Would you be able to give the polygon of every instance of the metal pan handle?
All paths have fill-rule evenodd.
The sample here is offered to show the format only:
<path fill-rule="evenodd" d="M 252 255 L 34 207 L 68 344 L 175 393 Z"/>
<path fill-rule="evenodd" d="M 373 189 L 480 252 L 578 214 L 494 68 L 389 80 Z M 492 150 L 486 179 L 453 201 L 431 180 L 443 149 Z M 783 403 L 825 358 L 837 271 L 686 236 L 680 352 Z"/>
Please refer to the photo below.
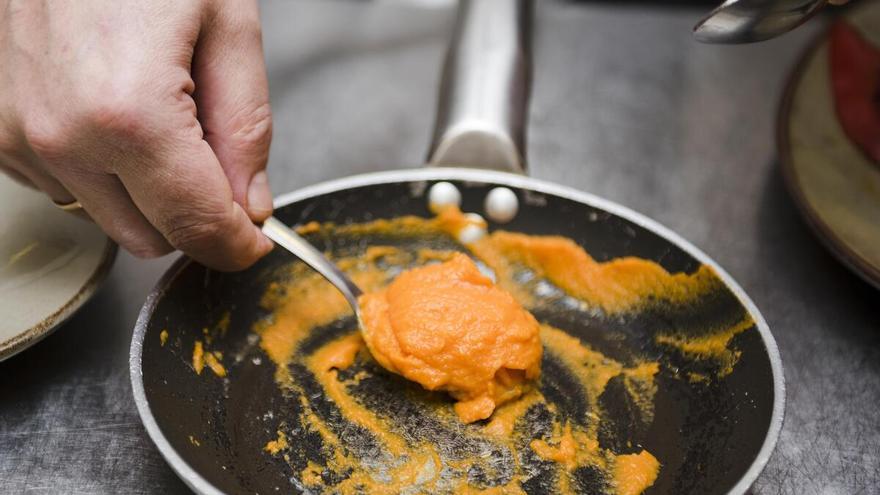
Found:
<path fill-rule="evenodd" d="M 427 163 L 432 166 L 459 166 L 493 169 L 525 173 L 525 124 L 530 85 L 530 28 L 533 6 L 532 0 L 461 0 L 452 38 L 446 57 L 440 86 L 436 125 Z"/>

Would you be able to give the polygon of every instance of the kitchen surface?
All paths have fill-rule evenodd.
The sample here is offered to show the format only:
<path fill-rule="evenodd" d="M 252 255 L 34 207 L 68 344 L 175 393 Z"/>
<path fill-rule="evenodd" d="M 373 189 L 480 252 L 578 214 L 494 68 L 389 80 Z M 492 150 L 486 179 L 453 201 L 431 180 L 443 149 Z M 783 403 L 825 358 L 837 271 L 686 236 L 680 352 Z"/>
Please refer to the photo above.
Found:
<path fill-rule="evenodd" d="M 684 3 L 540 1 L 535 12 L 533 85 L 527 132 L 528 173 L 533 177 L 566 185 L 618 202 L 659 221 L 707 253 L 736 279 L 764 315 L 779 346 L 787 379 L 784 428 L 773 456 L 751 491 L 757 494 L 875 494 L 880 484 L 880 292 L 842 266 L 820 243 L 798 213 L 780 175 L 776 147 L 776 116 L 786 79 L 805 48 L 830 18 L 821 17 L 779 39 L 753 45 L 717 46 L 699 44 L 691 38 L 691 27 L 709 7 Z M 345 2 L 272 0 L 262 2 L 264 38 L 275 123 L 269 171 L 273 192 L 279 194 L 325 180 L 378 170 L 418 167 L 424 161 L 433 124 L 438 77 L 453 18 L 452 8 L 432 2 Z M 145 262 L 121 251 L 108 279 L 91 302 L 43 342 L 0 364 L 0 491 L 11 493 L 188 493 L 149 439 L 135 409 L 128 370 L 132 329 L 146 296 L 175 256 Z"/>

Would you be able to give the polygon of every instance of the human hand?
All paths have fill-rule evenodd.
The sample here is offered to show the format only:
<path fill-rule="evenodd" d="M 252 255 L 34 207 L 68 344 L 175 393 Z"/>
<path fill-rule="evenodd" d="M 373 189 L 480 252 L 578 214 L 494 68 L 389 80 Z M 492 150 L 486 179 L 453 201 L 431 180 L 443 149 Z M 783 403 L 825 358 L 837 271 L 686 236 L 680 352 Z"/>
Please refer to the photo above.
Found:
<path fill-rule="evenodd" d="M 264 170 L 271 138 L 271 120 L 257 0 L 91 0 L 85 3 L 60 0 L 0 0 L 0 170 L 41 190 L 58 203 L 79 202 L 87 214 L 116 242 L 139 257 L 156 257 L 177 248 L 210 267 L 226 270 L 244 269 L 272 249 L 272 242 L 254 225 L 272 214 L 272 199 Z"/>

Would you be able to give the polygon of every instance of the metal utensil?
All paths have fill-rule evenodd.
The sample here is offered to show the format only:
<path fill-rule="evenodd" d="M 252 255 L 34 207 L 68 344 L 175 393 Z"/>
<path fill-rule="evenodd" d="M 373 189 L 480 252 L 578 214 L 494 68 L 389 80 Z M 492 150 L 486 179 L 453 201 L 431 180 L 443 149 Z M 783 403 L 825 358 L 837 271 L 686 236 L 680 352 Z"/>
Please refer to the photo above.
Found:
<path fill-rule="evenodd" d="M 360 322 L 360 315 L 358 297 L 364 293 L 351 279 L 309 242 L 284 223 L 275 217 L 270 217 L 264 222 L 262 230 L 265 235 L 297 257 L 320 274 L 341 292 L 353 310 Z"/>
<path fill-rule="evenodd" d="M 727 0 L 698 23 L 694 28 L 694 37 L 699 41 L 707 43 L 730 44 L 755 42 L 770 39 L 792 30 L 810 18 L 826 4 L 828 0 Z"/>

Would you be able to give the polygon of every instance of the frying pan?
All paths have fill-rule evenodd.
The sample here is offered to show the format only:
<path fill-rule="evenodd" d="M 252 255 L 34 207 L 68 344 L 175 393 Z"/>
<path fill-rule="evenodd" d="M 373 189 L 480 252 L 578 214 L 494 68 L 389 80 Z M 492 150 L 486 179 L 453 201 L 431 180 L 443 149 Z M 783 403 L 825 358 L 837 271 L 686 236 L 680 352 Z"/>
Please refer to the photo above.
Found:
<path fill-rule="evenodd" d="M 703 252 L 661 225 L 620 205 L 573 189 L 525 177 L 524 119 L 528 91 L 528 29 L 532 6 L 527 0 L 462 1 L 442 79 L 436 130 L 428 162 L 432 165 L 455 165 L 506 170 L 442 167 L 374 173 L 330 181 L 281 196 L 276 201 L 276 217 L 291 225 L 315 221 L 342 224 L 408 215 L 429 216 L 425 190 L 438 181 L 452 182 L 462 193 L 462 211 L 479 211 L 488 192 L 499 185 L 513 189 L 520 202 L 520 211 L 504 230 L 568 236 L 600 261 L 631 255 L 655 261 L 668 271 L 692 273 L 702 264 L 714 269 L 721 284 L 695 303 L 677 306 L 650 306 L 619 318 L 564 310 L 535 314 L 540 320 L 550 321 L 605 354 L 622 359 L 635 354 L 653 356 L 660 360 L 653 420 L 644 425 L 635 419 L 624 395 L 611 384 L 598 401 L 607 414 L 598 441 L 616 452 L 638 452 L 637 445 L 651 451 L 663 465 L 655 484 L 644 493 L 745 493 L 770 457 L 781 428 L 784 405 L 783 371 L 776 344 L 761 314 L 736 282 Z M 131 347 L 130 368 L 135 401 L 148 434 L 176 473 L 197 493 L 299 493 L 306 489 L 297 473 L 321 448 L 321 437 L 292 429 L 287 460 L 262 451 L 277 429 L 293 422 L 303 400 L 334 421 L 330 428 L 349 428 L 313 376 L 302 370 L 290 370 L 306 394 L 298 398 L 282 392 L 273 380 L 274 370 L 256 342 L 254 324 L 267 316 L 259 298 L 284 269 L 297 260 L 278 248 L 250 269 L 237 273 L 216 273 L 184 257 L 177 260 L 150 294 L 138 318 Z M 401 389 L 412 386 L 379 370 L 352 393 L 407 437 L 441 443 L 452 450 L 472 448 L 468 435 L 423 413 Z M 706 384 L 681 379 L 682 375 L 701 366 L 656 343 L 655 336 L 670 329 L 699 334 L 702 328 L 749 317 L 755 324 L 729 341 L 740 357 L 733 371 Z M 562 412 L 590 407 L 562 370 L 545 356 L 540 388 Z M 222 352 L 228 374 L 223 378 L 194 373 L 191 362 L 193 344 L 228 313 L 228 328 L 214 339 L 212 348 Z M 316 330 L 298 353 L 352 329 L 350 318 Z M 528 493 L 549 493 L 547 463 L 537 463 L 521 487 Z M 317 247 L 334 253 L 362 249 L 371 239 L 314 239 Z M 593 493 L 608 488 L 588 472 L 579 474 L 575 489 Z M 486 474 L 478 483 L 487 488 L 503 482 Z M 351 435 L 347 439 L 352 450 L 370 440 Z M 527 427 L 540 428 L 540 418 L 528 419 Z M 335 480 L 324 478 L 331 492 Z M 489 230 L 501 227 L 489 221 Z"/>

